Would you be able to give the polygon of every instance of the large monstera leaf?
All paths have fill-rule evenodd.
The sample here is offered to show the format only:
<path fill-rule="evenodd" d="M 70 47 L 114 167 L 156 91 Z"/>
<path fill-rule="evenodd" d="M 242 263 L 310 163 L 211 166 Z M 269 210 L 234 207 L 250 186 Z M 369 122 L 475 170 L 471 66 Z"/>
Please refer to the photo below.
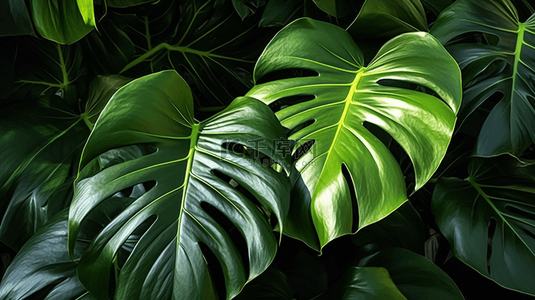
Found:
<path fill-rule="evenodd" d="M 269 104 L 275 109 L 282 107 L 277 113 L 279 121 L 293 132 L 289 138 L 298 141 L 293 152 L 299 152 L 314 141 L 313 147 L 297 160 L 296 166 L 301 175 L 296 181 L 286 233 L 303 240 L 312 247 L 323 246 L 336 237 L 353 232 L 384 218 L 407 200 L 404 178 L 398 164 L 385 145 L 362 125 L 367 122 L 376 125 L 391 135 L 411 157 L 416 175 L 416 189 L 422 187 L 435 171 L 444 155 L 452 134 L 461 97 L 461 80 L 459 68 L 440 43 L 427 33 L 407 33 L 391 40 L 384 45 L 369 65 L 363 66 L 363 57 L 360 50 L 345 31 L 331 24 L 304 18 L 292 23 L 278 33 L 268 46 L 257 63 L 254 75 L 257 81 L 271 73 L 287 69 L 302 69 L 318 72 L 318 76 L 281 79 L 257 85 L 247 94 Z M 440 98 L 422 92 L 381 84 L 386 80 L 413 83 L 433 90 Z M 358 204 L 358 215 L 353 211 L 354 204 Z"/>
<path fill-rule="evenodd" d="M 98 210 L 112 195 L 140 184 L 146 186 L 146 191 L 140 195 L 94 238 L 79 262 L 78 273 L 81 282 L 97 299 L 107 299 L 111 269 L 116 269 L 115 299 L 216 299 L 215 281 L 223 282 L 223 278 L 217 278 L 213 264 L 219 264 L 223 274 L 227 300 L 237 295 L 246 282 L 262 273 L 273 260 L 278 245 L 267 218 L 278 219 L 280 230 L 288 209 L 290 184 L 287 176 L 276 171 L 271 165 L 275 163 L 288 170 L 289 158 L 275 148 L 278 141 L 285 137 L 284 131 L 269 108 L 259 101 L 251 98 L 238 98 L 224 111 L 200 123 L 196 123 L 193 117 L 193 101 L 191 92 L 185 81 L 174 71 L 162 71 L 133 81 L 117 92 L 110 101 L 99 118 L 83 151 L 81 163 L 82 170 L 77 181 L 69 218 L 69 245 L 71 252 L 81 223 L 90 213 Z M 141 224 L 146 227 L 131 254 L 119 271 L 114 267 L 117 250 Z M 155 148 L 136 158 L 113 157 L 115 152 L 135 144 Z M 93 159 L 102 154 L 108 155 L 107 164 L 99 167 Z M 266 166 L 254 160 L 265 156 L 272 159 Z M 227 146 L 237 151 L 226 151 Z M 216 257 L 212 263 L 207 257 Z M 238 250 L 245 247 L 245 254 Z"/>
<path fill-rule="evenodd" d="M 535 70 L 535 14 L 524 22 L 520 22 L 517 11 L 509 0 L 486 1 L 476 1 L 463 0 L 457 1 L 442 13 L 432 28 L 432 34 L 444 44 L 467 33 L 482 33 L 489 42 L 481 44 L 470 42 L 451 43 L 448 49 L 461 67 L 466 88 L 459 116 L 461 124 L 478 108 L 488 101 L 494 101 L 494 97 L 498 96 L 498 101 L 492 109 L 481 129 L 474 154 L 482 156 L 494 156 L 505 153 L 520 154 L 535 141 L 535 87 L 534 82 Z"/>
<path fill-rule="evenodd" d="M 463 180 L 456 178 L 443 178 L 439 180 L 432 197 L 432 210 L 441 231 L 448 240 L 455 256 L 482 274 L 494 280 L 502 286 L 535 295 L 535 278 L 532 273 L 535 268 L 535 194 L 535 164 L 531 162 L 521 162 L 512 157 L 506 155 L 491 159 L 475 158 L 469 163 L 469 177 Z"/>

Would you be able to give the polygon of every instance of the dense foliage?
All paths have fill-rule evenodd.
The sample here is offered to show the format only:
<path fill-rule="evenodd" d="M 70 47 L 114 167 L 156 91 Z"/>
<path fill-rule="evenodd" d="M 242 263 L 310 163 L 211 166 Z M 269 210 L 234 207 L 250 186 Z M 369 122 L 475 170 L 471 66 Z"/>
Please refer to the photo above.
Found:
<path fill-rule="evenodd" d="M 0 299 L 123 299 L 132 300 L 171 299 L 478 299 L 488 297 L 530 298 L 535 295 L 535 1 L 529 0 L 105 0 L 17 0 L 0 2 L 0 252 L 2 267 Z"/>

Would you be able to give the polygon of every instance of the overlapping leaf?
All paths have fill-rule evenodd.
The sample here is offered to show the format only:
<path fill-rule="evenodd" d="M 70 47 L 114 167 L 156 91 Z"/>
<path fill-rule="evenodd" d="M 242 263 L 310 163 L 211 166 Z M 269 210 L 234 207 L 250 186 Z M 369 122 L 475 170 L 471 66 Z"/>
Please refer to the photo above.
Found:
<path fill-rule="evenodd" d="M 380 39 L 389 39 L 406 32 L 424 31 L 428 31 L 427 22 L 424 8 L 420 0 L 367 0 L 363 5 L 358 15 L 351 25 L 346 29 L 355 40 Z M 374 23 L 374 27 L 369 25 Z"/>
<path fill-rule="evenodd" d="M 93 0 L 29 0 L 33 22 L 39 34 L 45 38 L 60 44 L 66 44 L 71 45 L 82 38 L 96 27 L 96 22 L 93 7 Z"/>
<path fill-rule="evenodd" d="M 438 166 L 448 146 L 456 119 L 455 114 L 460 104 L 461 86 L 460 72 L 455 62 L 436 40 L 428 33 L 409 33 L 401 35 L 385 44 L 370 64 L 364 68 L 362 54 L 347 32 L 333 25 L 305 18 L 294 22 L 278 33 L 268 46 L 257 63 L 254 74 L 256 82 L 274 72 L 289 69 L 303 69 L 317 72 L 319 76 L 312 76 L 275 80 L 255 86 L 248 94 L 271 105 L 283 125 L 292 131 L 290 138 L 298 141 L 294 152 L 313 141 L 313 147 L 297 160 L 296 165 L 301 174 L 295 186 L 287 233 L 303 240 L 313 247 L 322 247 L 331 240 L 381 220 L 407 200 L 405 183 L 398 164 L 385 146 L 363 126 L 365 122 L 377 125 L 392 136 L 409 155 L 414 165 L 416 176 L 416 189 L 420 188 L 431 176 Z M 383 85 L 381 80 L 395 80 L 424 86 L 434 91 L 441 99 L 418 91 Z M 358 217 L 353 207 L 358 204 Z"/>
<path fill-rule="evenodd" d="M 432 202 L 432 210 L 441 231 L 448 240 L 455 256 L 482 274 L 509 288 L 535 295 L 535 279 L 532 275 L 535 265 L 535 202 L 533 201 L 535 193 L 535 164 L 525 163 L 507 155 L 490 159 L 474 158 L 469 165 L 469 177 L 464 180 L 456 178 L 444 178 L 439 180 L 434 192 Z"/>
<path fill-rule="evenodd" d="M 256 59 L 269 40 L 271 30 L 257 27 L 261 13 L 249 16 L 242 21 L 231 1 L 199 0 L 183 1 L 163 0 L 153 5 L 136 8 L 135 15 L 122 13 L 114 18 L 132 18 L 124 30 L 136 47 L 135 58 L 120 71 L 128 75 L 143 74 L 173 68 L 181 74 L 195 91 L 194 95 L 197 107 L 219 107 L 227 105 L 236 97 L 245 94 L 252 85 L 252 71 Z"/>
<path fill-rule="evenodd" d="M 16 53 L 14 65 L 14 85 L 9 89 L 1 91 L 1 96 L 9 102 L 22 99 L 28 100 L 32 100 L 44 95 L 59 95 L 69 101 L 73 110 L 77 106 L 78 96 L 75 85 L 75 81 L 85 73 L 85 65 L 83 61 L 82 49 L 79 45 L 67 46 L 62 46 L 58 44 L 44 40 L 40 40 L 33 38 L 20 38 L 16 40 Z"/>
<path fill-rule="evenodd" d="M 459 64 L 463 72 L 463 78 L 466 88 L 459 116 L 461 123 L 486 102 L 498 97 L 497 104 L 493 107 L 481 129 L 474 154 L 482 156 L 494 156 L 505 153 L 520 154 L 529 146 L 535 142 L 535 87 L 534 82 L 535 70 L 535 14 L 524 22 L 520 22 L 517 11 L 510 0 L 488 1 L 459 0 L 446 9 L 437 20 L 432 29 L 432 34 L 445 44 L 467 33 L 482 33 L 489 42 L 480 44 L 469 42 L 452 42 L 448 49 Z"/>
<path fill-rule="evenodd" d="M 2 1 L 0 4 L 0 36 L 25 35 L 34 35 L 34 32 L 32 22 L 26 6 L 25 1 L 21 0 L 11 0 L 9 1 Z"/>
<path fill-rule="evenodd" d="M 286 170 L 290 159 L 278 152 L 272 142 L 284 138 L 284 131 L 268 107 L 256 100 L 249 98 L 238 98 L 224 111 L 200 123 L 193 120 L 193 99 L 187 84 L 175 71 L 163 71 L 133 81 L 117 92 L 101 114 L 84 149 L 81 164 L 83 169 L 77 182 L 69 218 L 69 246 L 72 253 L 80 224 L 113 194 L 140 184 L 147 186 L 146 191 L 138 197 L 102 231 L 93 240 L 77 267 L 81 283 L 98 299 L 106 299 L 117 250 L 140 225 L 147 225 L 133 251 L 116 277 L 115 299 L 214 299 L 219 291 L 214 289 L 213 266 L 207 264 L 205 257 L 212 253 L 221 267 L 228 299 L 237 295 L 245 283 L 263 272 L 273 260 L 278 245 L 266 216 L 278 219 L 280 230 L 288 208 L 289 180 L 286 175 L 276 172 L 268 163 L 267 167 L 254 162 L 254 158 L 225 148 L 245 147 L 246 153 L 255 149 L 271 158 Z M 134 145 L 151 145 L 155 150 L 135 159 L 117 159 L 91 177 L 95 157 L 108 152 L 111 159 L 115 150 Z M 246 253 L 240 254 L 237 247 L 241 240 L 245 242 Z M 228 224 L 234 227 L 234 233 L 229 231 Z"/>

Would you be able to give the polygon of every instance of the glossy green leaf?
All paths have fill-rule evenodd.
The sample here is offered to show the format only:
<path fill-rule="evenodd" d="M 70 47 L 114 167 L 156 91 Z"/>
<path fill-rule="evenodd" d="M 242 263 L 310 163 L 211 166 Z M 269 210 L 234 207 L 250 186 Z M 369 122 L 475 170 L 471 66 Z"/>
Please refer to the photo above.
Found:
<path fill-rule="evenodd" d="M 352 238 L 353 242 L 359 246 L 364 246 L 368 244 L 374 244 L 380 248 L 399 247 L 424 255 L 424 225 L 419 215 L 410 202 L 406 202 L 399 208 L 391 214 L 378 222 L 364 228 L 355 234 Z"/>
<path fill-rule="evenodd" d="M 293 153 L 298 149 L 305 153 L 295 162 L 301 177 L 296 181 L 286 234 L 303 240 L 314 248 L 322 247 L 336 237 L 350 233 L 383 219 L 407 200 L 404 178 L 398 164 L 385 146 L 363 126 L 364 122 L 377 125 L 393 137 L 409 155 L 414 165 L 416 177 L 416 189 L 422 187 L 436 170 L 447 149 L 456 119 L 455 115 L 461 100 L 461 81 L 459 68 L 440 43 L 427 33 L 406 33 L 386 43 L 368 66 L 364 67 L 362 53 L 347 33 L 335 25 L 304 18 L 292 23 L 279 32 L 267 47 L 257 63 L 254 74 L 256 82 L 272 72 L 295 68 L 315 71 L 320 75 L 270 81 L 254 87 L 247 95 L 261 100 L 273 107 L 282 125 L 293 131 L 289 138 L 298 141 Z M 436 92 L 443 100 L 425 93 L 405 88 L 383 85 L 382 80 L 395 80 L 424 86 Z M 353 204 L 358 204 L 358 216 L 353 216 Z M 315 141 L 312 148 L 303 150 L 301 145 L 308 146 L 310 141 Z"/>
<path fill-rule="evenodd" d="M 127 84 L 132 79 L 119 75 L 110 75 L 108 76 L 97 76 L 89 86 L 88 97 L 84 113 L 82 117 L 87 120 L 90 128 L 91 128 L 104 108 L 108 101 L 118 89 Z"/>
<path fill-rule="evenodd" d="M 454 2 L 452 1 L 454 0 L 422 0 L 422 4 L 423 4 L 425 8 L 429 9 L 433 14 L 437 16 L 445 9 Z"/>
<path fill-rule="evenodd" d="M 451 278 L 438 267 L 426 258 L 413 252 L 399 248 L 389 248 L 370 255 L 360 260 L 356 266 L 362 268 L 383 268 L 387 270 L 392 281 L 400 292 L 409 300 L 427 300 L 430 296 L 434 299 L 439 300 L 463 300 L 464 298 Z"/>
<path fill-rule="evenodd" d="M 532 274 L 535 267 L 535 205 L 532 200 L 535 194 L 535 164 L 521 162 L 508 155 L 490 159 L 474 158 L 469 165 L 469 177 L 464 180 L 456 178 L 444 178 L 439 180 L 434 192 L 432 202 L 432 210 L 441 231 L 450 243 L 454 255 L 480 273 L 494 280 L 502 286 L 535 295 L 535 278 Z"/>
<path fill-rule="evenodd" d="M 339 281 L 335 284 L 324 294 L 317 299 L 322 300 L 377 300 L 408 300 L 399 290 L 394 283 L 388 272 L 385 268 L 377 267 L 352 267 L 348 268 Z"/>
<path fill-rule="evenodd" d="M 330 15 L 338 18 L 343 17 L 348 14 L 356 10 L 357 9 L 355 4 L 356 0 L 313 0 L 316 5 L 322 10 Z"/>
<path fill-rule="evenodd" d="M 275 299 L 280 300 L 290 300 L 294 299 L 292 296 L 292 289 L 285 274 L 275 267 L 270 266 L 266 271 L 245 286 L 245 287 L 235 299 L 238 300 L 271 300 Z"/>
<path fill-rule="evenodd" d="M 505 153 L 520 154 L 530 145 L 535 142 L 535 87 L 533 79 L 535 74 L 535 14 L 521 24 L 515 7 L 509 0 L 489 1 L 477 1 L 459 0 L 445 10 L 436 21 L 432 29 L 432 34 L 444 44 L 464 34 L 476 32 L 485 34 L 492 42 L 484 44 L 478 44 L 467 42 L 452 42 L 448 49 L 461 67 L 466 88 L 459 116 L 461 124 L 477 109 L 494 96 L 498 96 L 499 101 L 492 109 L 480 131 L 475 151 L 477 156 L 494 156 Z"/>
<path fill-rule="evenodd" d="M 258 24 L 261 14 L 256 14 L 242 20 L 232 5 L 232 1 L 198 0 L 181 1 L 169 0 L 161 0 L 156 4 L 149 7 L 144 13 L 136 14 L 133 19 L 128 21 L 124 30 L 136 47 L 136 54 L 132 61 L 121 70 L 122 75 L 134 77 L 166 69 L 174 69 L 181 74 L 192 88 L 200 92 L 194 93 L 195 107 L 218 107 L 228 105 L 235 97 L 244 95 L 252 86 L 252 71 L 256 60 L 263 48 L 269 42 L 271 29 L 259 28 Z M 131 19 L 132 15 L 123 14 L 117 17 Z"/>
<path fill-rule="evenodd" d="M 357 17 L 347 29 L 355 40 L 380 39 L 390 39 L 402 33 L 420 31 L 428 31 L 427 22 L 424 8 L 420 0 L 367 0 L 362 7 Z"/>
<path fill-rule="evenodd" d="M 40 229 L 21 249 L 7 270 L 0 284 L 0 299 L 7 300 L 40 299 L 53 300 L 76 299 L 91 299 L 90 297 L 81 298 L 87 292 L 76 277 L 76 263 L 71 260 L 66 247 L 67 239 L 67 224 L 68 210 L 65 209 L 55 217 L 45 226 Z M 87 247 L 88 243 L 78 242 L 76 249 L 78 255 Z"/>
<path fill-rule="evenodd" d="M 77 182 L 69 218 L 69 247 L 72 252 L 81 222 L 112 195 L 141 183 L 149 187 L 129 206 L 95 237 L 81 259 L 78 268 L 79 281 L 98 299 L 107 299 L 110 274 L 117 251 L 137 227 L 147 225 L 131 254 L 116 277 L 115 299 L 215 299 L 213 265 L 207 265 L 206 256 L 213 252 L 225 278 L 216 279 L 225 283 L 227 300 L 237 295 L 245 283 L 262 273 L 273 260 L 278 245 L 267 217 L 278 219 L 281 231 L 289 203 L 289 179 L 284 175 L 255 161 L 259 154 L 266 155 L 287 170 L 290 158 L 278 152 L 274 142 L 284 138 L 284 131 L 269 108 L 253 98 L 238 98 L 224 111 L 200 123 L 194 122 L 192 94 L 185 81 L 174 71 L 163 71 L 132 81 L 117 92 L 110 101 L 99 118 L 83 151 L 81 164 L 82 170 Z M 118 159 L 91 177 L 87 168 L 94 168 L 93 159 L 100 155 L 118 148 L 140 144 L 153 146 L 155 150 L 140 157 L 128 160 Z M 245 150 L 258 150 L 252 157 L 238 151 L 239 145 Z M 237 247 L 242 240 L 247 251 L 242 256 Z"/>
<path fill-rule="evenodd" d="M 24 243 L 29 238 L 53 216 L 64 208 L 69 203 L 79 158 L 83 145 L 90 132 L 80 117 L 65 104 L 64 100 L 56 96 L 51 96 L 27 103 L 14 105 L 2 110 L 0 118 L 0 155 L 2 159 L 0 163 L 0 196 L 2 200 L 0 204 L 1 221 L 0 228 L 0 240 L 14 249 L 19 249 Z"/>
<path fill-rule="evenodd" d="M 284 26 L 291 22 L 295 18 L 303 14 L 304 0 L 270 0 L 267 4 L 265 8 L 261 19 L 259 25 L 263 27 L 276 26 Z"/>
<path fill-rule="evenodd" d="M 118 74 L 133 58 L 135 51 L 135 46 L 124 30 L 130 20 L 127 19 L 117 18 L 117 13 L 111 9 L 107 12 L 107 16 L 99 22 L 99 30 L 90 32 L 80 43 L 84 51 L 84 57 L 91 58 L 91 63 L 87 66 L 97 74 L 107 75 L 114 74 Z"/>
<path fill-rule="evenodd" d="M 34 35 L 33 25 L 24 0 L 6 0 L 0 2 L 0 36 L 25 35 Z"/>
<path fill-rule="evenodd" d="M 79 40 L 86 35 L 96 27 L 95 18 L 93 7 L 93 0 L 30 0 L 30 5 L 33 21 L 38 33 L 45 38 L 60 44 L 72 44 Z"/>

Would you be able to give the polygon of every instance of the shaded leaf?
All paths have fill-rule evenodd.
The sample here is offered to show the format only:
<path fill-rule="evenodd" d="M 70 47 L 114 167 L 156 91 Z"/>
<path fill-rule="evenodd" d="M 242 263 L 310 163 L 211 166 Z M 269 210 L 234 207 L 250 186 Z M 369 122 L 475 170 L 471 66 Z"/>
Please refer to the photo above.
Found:
<path fill-rule="evenodd" d="M 535 193 L 535 165 L 531 163 L 523 163 L 509 155 L 491 159 L 473 158 L 469 165 L 469 177 L 464 180 L 456 178 L 444 178 L 439 180 L 434 192 L 432 202 L 432 210 L 441 231 L 448 240 L 455 256 L 485 276 L 508 288 L 535 295 L 535 284 L 532 272 L 535 267 L 535 206 L 532 200 Z"/>
<path fill-rule="evenodd" d="M 0 3 L 0 36 L 25 35 L 35 35 L 29 13 L 24 0 L 6 0 L 1 2 Z"/>

